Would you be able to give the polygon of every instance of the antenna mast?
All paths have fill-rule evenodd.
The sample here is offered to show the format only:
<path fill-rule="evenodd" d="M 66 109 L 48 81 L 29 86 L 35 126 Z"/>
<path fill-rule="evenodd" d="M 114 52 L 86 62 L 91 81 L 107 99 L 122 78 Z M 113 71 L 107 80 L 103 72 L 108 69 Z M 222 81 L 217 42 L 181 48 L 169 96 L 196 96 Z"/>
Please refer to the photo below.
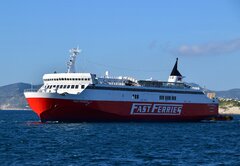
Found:
<path fill-rule="evenodd" d="M 76 72 L 75 69 L 76 56 L 82 51 L 77 47 L 78 48 L 73 48 L 69 50 L 70 54 L 70 59 L 68 63 L 67 62 L 67 67 L 68 71 L 66 72 L 71 73 L 75 73 Z"/>

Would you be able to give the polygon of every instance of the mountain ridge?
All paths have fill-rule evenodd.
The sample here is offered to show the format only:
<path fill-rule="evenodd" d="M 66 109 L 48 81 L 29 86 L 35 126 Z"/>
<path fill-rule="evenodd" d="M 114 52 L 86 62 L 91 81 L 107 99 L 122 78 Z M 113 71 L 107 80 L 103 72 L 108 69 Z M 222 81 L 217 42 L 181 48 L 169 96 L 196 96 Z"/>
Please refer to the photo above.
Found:
<path fill-rule="evenodd" d="M 29 109 L 28 105 L 24 96 L 24 94 L 23 94 L 25 89 L 29 89 L 33 87 L 39 88 L 40 86 L 41 85 L 36 85 L 32 86 L 32 85 L 28 83 L 18 82 L 20 83 L 15 83 L 7 85 L 1 86 L 0 87 L 0 110 L 17 109 Z"/>
<path fill-rule="evenodd" d="M 216 91 L 217 98 L 218 97 L 225 98 L 238 99 L 239 101 L 240 97 L 240 88 L 235 88 L 225 91 Z"/>

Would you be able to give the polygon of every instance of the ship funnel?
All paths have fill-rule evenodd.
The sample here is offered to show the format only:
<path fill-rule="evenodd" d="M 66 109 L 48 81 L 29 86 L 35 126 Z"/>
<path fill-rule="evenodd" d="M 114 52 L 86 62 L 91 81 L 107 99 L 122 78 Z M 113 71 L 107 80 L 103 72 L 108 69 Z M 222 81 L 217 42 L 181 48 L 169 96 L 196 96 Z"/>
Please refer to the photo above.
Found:
<path fill-rule="evenodd" d="M 178 58 L 176 58 L 176 62 L 169 77 L 168 82 L 182 82 L 183 77 L 178 70 Z"/>
<path fill-rule="evenodd" d="M 68 71 L 66 72 L 71 73 L 75 73 L 76 72 L 75 69 L 76 56 L 82 51 L 77 47 L 78 48 L 73 48 L 69 50 L 70 54 L 70 59 L 68 63 L 67 62 L 67 67 Z"/>

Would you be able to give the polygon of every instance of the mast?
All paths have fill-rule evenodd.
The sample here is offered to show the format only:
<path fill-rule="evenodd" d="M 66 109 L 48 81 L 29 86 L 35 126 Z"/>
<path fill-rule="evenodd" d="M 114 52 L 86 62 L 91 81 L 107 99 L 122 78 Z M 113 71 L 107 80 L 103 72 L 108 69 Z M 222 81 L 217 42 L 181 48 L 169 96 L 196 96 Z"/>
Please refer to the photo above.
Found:
<path fill-rule="evenodd" d="M 77 47 L 78 48 L 73 48 L 69 50 L 70 54 L 70 59 L 68 63 L 67 62 L 67 67 L 68 71 L 66 72 L 71 73 L 75 73 L 76 72 L 75 69 L 75 64 L 77 55 L 82 51 Z"/>

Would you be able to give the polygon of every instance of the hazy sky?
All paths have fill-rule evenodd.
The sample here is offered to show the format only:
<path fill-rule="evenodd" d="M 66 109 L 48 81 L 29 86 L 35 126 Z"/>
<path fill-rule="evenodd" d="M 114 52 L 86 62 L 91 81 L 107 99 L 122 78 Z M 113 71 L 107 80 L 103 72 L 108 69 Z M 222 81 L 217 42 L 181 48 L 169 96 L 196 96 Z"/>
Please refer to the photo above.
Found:
<path fill-rule="evenodd" d="M 108 70 L 111 76 L 127 75 L 140 79 L 146 79 L 151 78 L 166 81 L 177 56 L 179 60 L 179 69 L 182 75 L 186 76 L 185 81 L 194 82 L 213 90 L 225 90 L 233 88 L 240 88 L 240 0 L 119 0 L 21 0 L 6 0 L 0 2 L 0 76 L 0 86 L 12 83 L 23 82 L 38 84 L 42 82 L 43 73 L 60 72 L 67 72 L 66 63 L 69 57 L 69 48 L 79 46 L 83 51 L 78 58 L 76 66 L 79 72 L 91 72 L 101 76 Z"/>

